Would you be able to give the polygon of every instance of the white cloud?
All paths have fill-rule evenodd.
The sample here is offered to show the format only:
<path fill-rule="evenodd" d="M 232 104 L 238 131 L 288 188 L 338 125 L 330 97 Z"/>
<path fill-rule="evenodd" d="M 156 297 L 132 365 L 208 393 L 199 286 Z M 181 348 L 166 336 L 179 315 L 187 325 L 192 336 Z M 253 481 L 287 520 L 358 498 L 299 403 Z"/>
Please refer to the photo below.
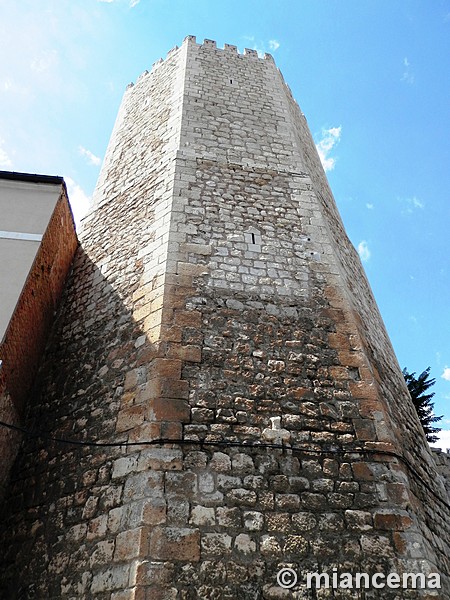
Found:
<path fill-rule="evenodd" d="M 410 201 L 415 208 L 419 208 L 422 209 L 424 208 L 424 204 L 420 200 L 415 197 L 414 197 L 410 199 Z"/>
<path fill-rule="evenodd" d="M 340 140 L 342 127 L 337 127 L 326 129 L 322 129 L 322 138 L 316 145 L 317 150 L 323 167 L 325 171 L 333 170 L 335 166 L 335 159 L 329 156 L 329 154 L 334 147 Z"/>
<path fill-rule="evenodd" d="M 83 217 L 86 213 L 90 206 L 91 198 L 87 196 L 79 185 L 70 177 L 65 177 L 69 199 L 77 229 L 79 228 L 80 222 Z"/>
<path fill-rule="evenodd" d="M 366 203 L 366 205 L 367 209 L 372 210 L 374 207 L 374 205 L 370 203 Z"/>
<path fill-rule="evenodd" d="M 100 158 L 95 155 L 89 150 L 80 145 L 78 149 L 78 150 L 81 155 L 86 157 L 89 163 L 93 165 L 98 166 L 101 164 L 101 158 Z"/>
<path fill-rule="evenodd" d="M 410 68 L 410 64 L 407 57 L 405 57 L 403 61 L 404 71 L 401 80 L 409 84 L 413 84 L 415 80 L 415 75 L 411 72 Z"/>
<path fill-rule="evenodd" d="M 436 435 L 438 436 L 438 440 L 430 445 L 434 447 L 440 448 L 443 450 L 450 449 L 450 429 L 443 429 L 437 434 Z"/>
<path fill-rule="evenodd" d="M 5 170 L 11 169 L 13 165 L 12 161 L 7 152 L 4 148 L 5 141 L 4 140 L 0 138 L 0 168 L 3 169 L 7 169 Z"/>
<path fill-rule="evenodd" d="M 363 262 L 367 262 L 370 258 L 371 256 L 371 252 L 368 246 L 368 243 L 364 240 L 362 240 L 358 245 L 357 250 L 360 257 Z"/>
<path fill-rule="evenodd" d="M 441 378 L 442 378 L 447 381 L 450 381 L 450 367 L 445 366 L 444 370 L 441 376 Z"/>
<path fill-rule="evenodd" d="M 129 4 L 130 8 L 133 8 L 139 4 L 140 0 L 129 0 Z M 97 0 L 98 2 L 105 3 L 112 3 L 116 1 L 117 0 Z"/>
<path fill-rule="evenodd" d="M 49 51 L 45 51 L 41 52 L 40 56 L 33 59 L 30 64 L 32 70 L 37 73 L 41 74 L 52 69 L 53 67 L 57 65 L 59 61 L 57 52 L 54 50 Z"/>
<path fill-rule="evenodd" d="M 251 47 L 251 49 L 256 50 L 260 58 L 263 58 L 267 50 L 267 45 L 271 51 L 276 51 L 280 47 L 280 43 L 274 39 L 269 40 L 267 43 L 260 40 L 256 42 L 255 36 L 243 36 L 244 43 L 249 44 L 245 47 Z M 136 1 L 132 0 L 130 1 Z M 250 44 L 247 43 L 250 42 Z"/>
<path fill-rule="evenodd" d="M 13 87 L 13 84 L 10 78 L 8 78 L 4 80 L 1 85 L 1 89 L 6 92 L 10 91 Z"/>
<path fill-rule="evenodd" d="M 271 40 L 269 40 L 269 47 L 272 51 L 276 51 L 280 46 L 280 44 L 277 40 L 273 39 Z"/>
<path fill-rule="evenodd" d="M 421 210 L 425 208 L 424 202 L 419 199 L 415 196 L 409 198 L 397 198 L 405 207 L 402 211 L 403 214 L 412 214 L 415 209 L 419 209 Z"/>

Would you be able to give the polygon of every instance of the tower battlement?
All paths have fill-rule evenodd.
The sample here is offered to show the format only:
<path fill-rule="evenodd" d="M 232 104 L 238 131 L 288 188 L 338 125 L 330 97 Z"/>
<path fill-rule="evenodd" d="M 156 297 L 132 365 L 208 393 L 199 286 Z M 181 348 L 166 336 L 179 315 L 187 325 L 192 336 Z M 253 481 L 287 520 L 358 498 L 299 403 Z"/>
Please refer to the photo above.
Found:
<path fill-rule="evenodd" d="M 194 44 L 199 48 L 206 50 L 210 50 L 222 52 L 228 55 L 232 55 L 241 57 L 256 58 L 263 60 L 274 61 L 273 56 L 269 53 L 264 53 L 262 58 L 257 51 L 253 49 L 244 48 L 243 53 L 239 53 L 237 46 L 225 43 L 223 48 L 218 48 L 216 41 L 212 40 L 206 39 L 201 43 L 196 43 L 196 36 L 189 35 L 184 39 L 182 47 L 188 44 Z M 147 69 L 140 75 L 136 81 L 137 83 L 143 78 L 150 74 L 154 73 L 167 59 L 173 56 L 181 48 L 177 45 L 167 52 L 165 59 L 161 58 L 154 62 L 149 72 Z M 130 88 L 134 86 L 134 83 L 130 83 L 128 87 Z"/>

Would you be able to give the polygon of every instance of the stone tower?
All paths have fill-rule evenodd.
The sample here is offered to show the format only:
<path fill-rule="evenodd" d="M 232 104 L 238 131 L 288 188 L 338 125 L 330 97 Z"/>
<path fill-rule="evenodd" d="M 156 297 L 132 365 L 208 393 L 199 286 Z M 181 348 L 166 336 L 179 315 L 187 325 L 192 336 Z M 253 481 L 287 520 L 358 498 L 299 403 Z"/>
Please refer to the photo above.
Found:
<path fill-rule="evenodd" d="M 304 117 L 269 54 L 260 59 L 254 50 L 240 55 L 233 45 L 217 50 L 215 42 L 188 37 L 125 92 L 67 288 L 29 404 L 25 429 L 37 435 L 25 436 L 12 474 L 2 521 L 2 598 L 130 600 L 329 598 L 449 598 L 450 501 L 417 419 L 393 351 L 357 254 L 346 236 Z M 370 588 L 338 590 L 307 588 L 306 573 L 406 573 L 440 574 L 442 589 Z M 281 588 L 276 575 L 284 566 L 294 570 L 299 580 L 291 589 Z"/>

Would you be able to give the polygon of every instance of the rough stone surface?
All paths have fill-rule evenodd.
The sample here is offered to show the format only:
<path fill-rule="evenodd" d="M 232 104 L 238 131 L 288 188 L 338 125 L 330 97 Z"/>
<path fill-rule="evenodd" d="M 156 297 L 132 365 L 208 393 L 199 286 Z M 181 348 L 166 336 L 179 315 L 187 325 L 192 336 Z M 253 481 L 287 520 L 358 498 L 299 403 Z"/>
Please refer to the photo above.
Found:
<path fill-rule="evenodd" d="M 78 446 L 31 438 L 24 443 L 2 515 L 2 582 L 5 598 L 180 599 L 362 598 L 331 590 L 308 591 L 302 574 L 333 569 L 362 572 L 440 572 L 444 587 L 438 594 L 416 590 L 369 590 L 366 598 L 449 598 L 449 498 L 426 442 L 357 255 L 345 233 L 304 118 L 269 55 L 261 60 L 254 51 L 239 55 L 233 46 L 217 49 L 214 42 L 189 38 L 126 91 L 89 216 L 85 220 L 82 242 L 29 409 L 28 422 L 59 437 L 120 444 L 116 446 Z M 286 565 L 300 573 L 294 590 L 283 590 L 276 582 L 277 571 Z M 290 435 L 271 445 L 262 435 L 274 419 Z"/>

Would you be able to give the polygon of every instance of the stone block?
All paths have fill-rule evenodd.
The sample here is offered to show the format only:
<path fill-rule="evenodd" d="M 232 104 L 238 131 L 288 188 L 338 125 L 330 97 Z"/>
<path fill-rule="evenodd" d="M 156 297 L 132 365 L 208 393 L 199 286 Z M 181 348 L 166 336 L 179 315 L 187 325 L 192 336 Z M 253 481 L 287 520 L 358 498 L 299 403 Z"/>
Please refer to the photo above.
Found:
<path fill-rule="evenodd" d="M 366 419 L 354 419 L 353 422 L 355 429 L 357 439 L 364 441 L 373 441 L 377 439 L 375 427 L 373 421 Z"/>
<path fill-rule="evenodd" d="M 111 476 L 113 480 L 119 478 L 123 477 L 128 474 L 137 470 L 138 460 L 138 455 L 131 455 L 122 457 L 114 461 L 113 466 L 112 474 Z"/>
<path fill-rule="evenodd" d="M 317 523 L 316 517 L 312 514 L 308 512 L 301 512 L 297 513 L 293 513 L 291 518 L 293 527 L 300 532 L 304 532 L 311 531 L 316 527 Z"/>
<path fill-rule="evenodd" d="M 158 378 L 164 378 L 181 379 L 181 373 L 182 361 L 178 359 L 159 358 L 155 358 L 151 363 L 148 369 L 148 375 L 149 379 Z"/>
<path fill-rule="evenodd" d="M 182 252 L 196 254 L 200 255 L 207 256 L 212 254 L 212 246 L 208 244 L 186 243 L 182 243 L 180 246 L 180 251 Z"/>
<path fill-rule="evenodd" d="M 189 395 L 189 382 L 184 380 L 174 379 L 163 377 L 157 377 L 148 381 L 139 391 L 139 401 L 143 402 L 157 398 L 176 398 L 187 399 Z"/>
<path fill-rule="evenodd" d="M 149 448 L 149 449 L 141 451 L 136 470 L 146 470 L 150 469 L 159 470 L 181 470 L 183 465 L 183 456 L 181 450 L 166 448 Z"/>
<path fill-rule="evenodd" d="M 213 556 L 222 557 L 231 552 L 231 546 L 232 540 L 231 536 L 225 533 L 206 533 L 201 535 L 201 548 L 202 556 L 209 557 Z"/>
<path fill-rule="evenodd" d="M 172 583 L 174 579 L 174 565 L 169 562 L 158 562 L 146 560 L 140 563 L 137 568 L 136 582 L 140 585 L 146 586 L 155 585 L 165 586 Z"/>
<path fill-rule="evenodd" d="M 236 488 L 230 490 L 227 495 L 228 500 L 233 504 L 236 504 L 242 506 L 255 506 L 257 499 L 257 494 L 253 490 L 249 490 L 242 488 Z"/>
<path fill-rule="evenodd" d="M 177 326 L 183 327 L 187 327 L 200 328 L 202 321 L 202 316 L 199 311 L 181 310 L 175 310 L 174 315 L 174 321 Z"/>
<path fill-rule="evenodd" d="M 190 419 L 190 407 L 187 401 L 180 398 L 168 398 L 167 397 L 150 399 L 149 402 L 147 417 L 149 421 L 158 421 L 181 422 L 188 423 Z"/>
<path fill-rule="evenodd" d="M 260 512 L 254 511 L 244 511 L 243 515 L 245 528 L 250 531 L 260 531 L 263 529 L 264 521 L 264 514 Z"/>
<path fill-rule="evenodd" d="M 221 452 L 214 452 L 211 460 L 209 464 L 209 468 L 214 471 L 219 472 L 229 472 L 231 469 L 231 461 L 230 457 L 226 454 Z"/>
<path fill-rule="evenodd" d="M 154 328 L 159 326 L 162 322 L 163 313 L 163 309 L 162 309 L 151 312 L 144 320 L 143 327 L 145 332 L 150 332 Z"/>
<path fill-rule="evenodd" d="M 133 319 L 137 322 L 138 322 L 147 317 L 151 314 L 153 309 L 152 304 L 153 303 L 148 302 L 133 311 Z"/>
<path fill-rule="evenodd" d="M 114 550 L 114 540 L 105 540 L 99 542 L 95 545 L 94 549 L 90 557 L 90 567 L 97 567 L 101 565 L 111 564 Z"/>
<path fill-rule="evenodd" d="M 234 545 L 234 549 L 246 555 L 251 554 L 256 552 L 256 544 L 254 540 L 247 534 L 242 533 L 235 537 Z"/>
<path fill-rule="evenodd" d="M 208 274 L 209 269 L 204 265 L 193 264 L 185 262 L 179 261 L 177 263 L 177 274 L 183 276 L 187 276 L 194 277 L 203 275 Z"/>
<path fill-rule="evenodd" d="M 239 508 L 218 507 L 216 510 L 217 521 L 220 526 L 226 527 L 237 528 L 241 527 L 241 513 Z"/>
<path fill-rule="evenodd" d="M 148 547 L 149 529 L 144 527 L 137 528 L 122 532 L 116 536 L 114 556 L 114 562 L 128 562 L 135 558 L 145 556 Z"/>
<path fill-rule="evenodd" d="M 134 587 L 123 590 L 112 592 L 111 596 L 111 600 L 146 600 L 146 593 L 145 589 L 137 589 Z"/>
<path fill-rule="evenodd" d="M 386 489 L 388 500 L 395 505 L 400 506 L 404 508 L 410 503 L 409 495 L 409 491 L 406 485 L 402 483 L 386 483 Z"/>
<path fill-rule="evenodd" d="M 372 514 L 368 512 L 357 510 L 345 510 L 345 521 L 349 530 L 364 531 L 368 531 L 373 529 L 373 521 Z"/>
<path fill-rule="evenodd" d="M 156 471 L 144 471 L 128 476 L 125 482 L 123 494 L 123 498 L 124 502 L 144 498 L 149 496 L 153 497 L 157 496 L 162 498 L 164 491 L 164 476 L 162 472 Z"/>
<path fill-rule="evenodd" d="M 384 509 L 374 513 L 374 526 L 376 529 L 387 530 L 403 531 L 411 527 L 413 522 L 409 514 L 404 511 Z"/>
<path fill-rule="evenodd" d="M 271 557 L 278 556 L 282 555 L 282 545 L 277 537 L 269 535 L 264 535 L 261 539 L 260 545 L 260 549 L 262 556 L 266 555 Z"/>
<path fill-rule="evenodd" d="M 144 421 L 146 413 L 146 407 L 143 405 L 138 405 L 125 408 L 119 411 L 116 424 L 116 431 L 121 432 L 126 431 L 142 424 Z"/>
<path fill-rule="evenodd" d="M 145 498 L 129 503 L 125 508 L 125 513 L 122 521 L 123 525 L 131 529 L 136 528 L 142 525 L 157 525 L 165 523 L 167 519 L 167 503 L 165 498 L 156 496 Z"/>
<path fill-rule="evenodd" d="M 108 592 L 115 590 L 124 589 L 128 587 L 129 571 L 129 565 L 119 565 L 115 566 L 111 566 L 107 569 L 100 572 L 94 575 L 92 581 L 90 591 L 92 595 Z"/>
<path fill-rule="evenodd" d="M 170 342 L 181 343 L 183 336 L 183 328 L 178 325 L 175 325 L 171 323 L 165 323 L 160 327 L 159 332 L 160 338 L 166 342 Z"/>
<path fill-rule="evenodd" d="M 110 510 L 107 517 L 107 531 L 111 533 L 116 533 L 120 530 L 122 523 L 124 519 L 125 511 L 126 513 L 124 506 L 120 506 Z"/>
<path fill-rule="evenodd" d="M 300 499 L 298 495 L 294 494 L 275 494 L 275 506 L 277 509 L 286 510 L 292 509 L 294 510 L 299 508 L 300 504 Z"/>
<path fill-rule="evenodd" d="M 362 480 L 363 481 L 370 481 L 374 479 L 374 473 L 369 463 L 361 462 L 357 463 L 353 463 L 351 466 L 353 473 L 355 477 L 358 481 Z"/>
<path fill-rule="evenodd" d="M 200 346 L 191 345 L 169 344 L 167 355 L 170 358 L 177 358 L 189 362 L 194 362 L 196 363 L 201 362 L 202 352 Z"/>
<path fill-rule="evenodd" d="M 200 531 L 196 529 L 172 527 L 155 527 L 152 531 L 150 537 L 149 552 L 149 556 L 157 560 L 168 561 L 182 561 L 197 562 L 200 558 Z"/>
<path fill-rule="evenodd" d="M 100 515 L 89 522 L 87 531 L 86 535 L 86 539 L 90 540 L 98 538 L 102 538 L 106 535 L 107 529 L 108 515 Z"/>
<path fill-rule="evenodd" d="M 285 537 L 285 542 L 283 548 L 283 552 L 287 554 L 287 555 L 291 554 L 297 560 L 307 555 L 309 549 L 309 545 L 307 540 L 303 536 L 297 535 L 289 535 Z"/>
<path fill-rule="evenodd" d="M 199 505 L 195 505 L 191 510 L 190 523 L 197 526 L 210 526 L 215 524 L 215 509 L 211 507 L 207 507 Z"/>
<path fill-rule="evenodd" d="M 128 441 L 132 443 L 141 442 L 144 444 L 141 446 L 136 446 L 133 448 L 137 451 L 146 448 L 145 442 L 151 442 L 160 438 L 163 437 L 161 430 L 161 423 L 157 422 L 144 422 L 140 426 L 135 427 L 130 431 L 128 433 Z"/>
<path fill-rule="evenodd" d="M 362 534 L 360 540 L 362 552 L 368 557 L 373 557 L 378 561 L 380 556 L 387 558 L 393 557 L 393 548 L 389 537 L 382 535 L 366 534 Z"/>
<path fill-rule="evenodd" d="M 137 386 L 138 380 L 138 371 L 135 369 L 132 370 L 127 372 L 125 377 L 124 388 L 125 391 L 133 389 Z"/>

